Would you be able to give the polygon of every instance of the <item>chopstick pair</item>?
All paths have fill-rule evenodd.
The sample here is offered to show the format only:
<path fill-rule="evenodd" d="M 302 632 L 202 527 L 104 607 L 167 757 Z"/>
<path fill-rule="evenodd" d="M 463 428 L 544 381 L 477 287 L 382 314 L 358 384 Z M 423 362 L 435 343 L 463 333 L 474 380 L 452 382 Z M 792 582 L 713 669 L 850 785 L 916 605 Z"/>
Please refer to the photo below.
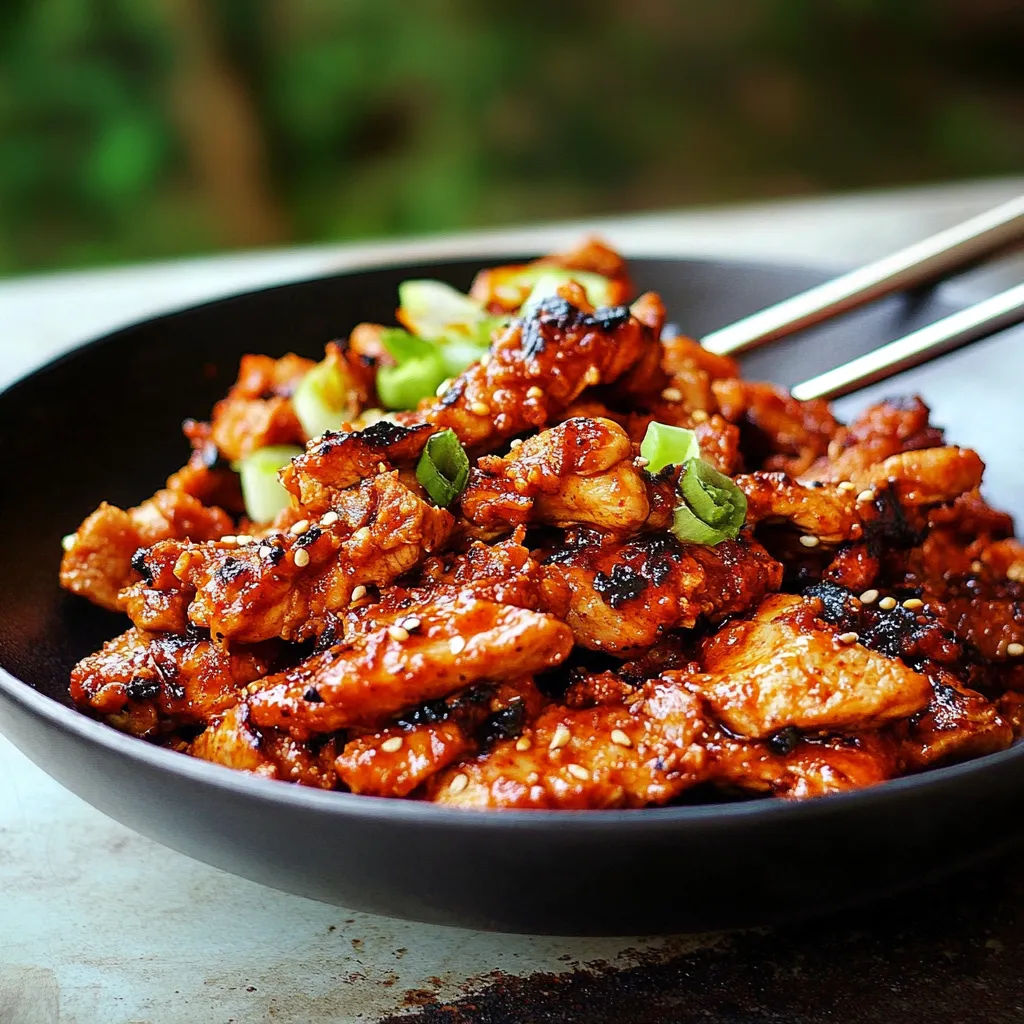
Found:
<path fill-rule="evenodd" d="M 1008 202 L 891 255 L 761 311 L 703 337 L 701 344 L 715 354 L 734 354 L 769 343 L 893 293 L 936 280 L 1024 239 L 1024 194 Z M 797 399 L 836 398 L 920 364 L 1024 320 L 1024 283 L 958 312 L 791 388 Z"/>

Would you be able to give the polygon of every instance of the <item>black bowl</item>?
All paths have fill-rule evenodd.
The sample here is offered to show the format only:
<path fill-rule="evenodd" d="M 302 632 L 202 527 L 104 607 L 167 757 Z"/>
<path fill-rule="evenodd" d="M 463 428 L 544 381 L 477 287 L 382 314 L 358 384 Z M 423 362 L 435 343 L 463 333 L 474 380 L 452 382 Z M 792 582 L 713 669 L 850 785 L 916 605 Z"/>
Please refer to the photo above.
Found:
<path fill-rule="evenodd" d="M 368 271 L 299 283 L 220 301 L 134 326 L 76 350 L 0 394 L 0 445 L 6 477 L 0 500 L 0 536 L 5 537 L 0 599 L 0 725 L 17 746 L 58 781 L 112 817 L 174 849 L 271 886 L 362 910 L 461 926 L 562 934 L 682 931 L 762 924 L 862 901 L 961 867 L 1008 844 L 1024 832 L 1024 747 L 857 792 L 798 804 L 771 800 L 619 812 L 464 812 L 411 802 L 321 792 L 249 777 L 127 737 L 70 709 L 65 689 L 75 661 L 124 628 L 124 621 L 63 593 L 56 584 L 61 540 L 101 499 L 130 505 L 152 492 L 187 455 L 178 427 L 185 416 L 203 416 L 229 384 L 242 352 L 315 352 L 361 320 L 390 320 L 398 282 L 410 276 L 437 276 L 465 288 L 481 260 Z M 898 381 L 900 391 L 923 387 L 957 442 L 974 444 L 993 460 L 990 492 L 1010 507 L 1024 507 L 1016 463 L 1021 332 L 1017 330 Z M 823 280 L 822 273 L 774 267 L 666 260 L 637 260 L 634 265 L 639 284 L 662 292 L 673 319 L 697 335 Z M 789 384 L 952 310 L 940 291 L 896 299 L 748 359 L 748 372 Z"/>

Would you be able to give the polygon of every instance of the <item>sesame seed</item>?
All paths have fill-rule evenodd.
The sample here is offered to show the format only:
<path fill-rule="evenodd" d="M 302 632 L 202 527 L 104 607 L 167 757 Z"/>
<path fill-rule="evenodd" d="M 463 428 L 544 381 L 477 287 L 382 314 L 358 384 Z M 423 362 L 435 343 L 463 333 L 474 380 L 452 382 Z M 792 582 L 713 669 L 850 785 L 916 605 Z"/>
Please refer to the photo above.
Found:
<path fill-rule="evenodd" d="M 530 399 L 538 399 L 543 397 L 543 389 L 536 385 L 532 385 L 526 392 L 526 397 Z"/>
<path fill-rule="evenodd" d="M 254 539 L 253 536 L 246 534 L 241 534 L 236 536 L 236 543 L 240 545 L 246 545 L 252 543 Z"/>
<path fill-rule="evenodd" d="M 983 563 L 979 560 L 974 560 L 971 565 L 971 570 L 975 573 L 979 573 L 983 571 L 984 567 Z"/>
<path fill-rule="evenodd" d="M 453 777 L 449 784 L 448 788 L 450 793 L 455 794 L 461 793 L 468 785 L 469 780 L 467 775 L 460 773 Z"/>
<path fill-rule="evenodd" d="M 489 415 L 491 411 L 489 406 L 485 403 L 481 401 L 475 401 L 470 404 L 469 408 L 472 413 L 479 416 L 485 416 Z"/>
<path fill-rule="evenodd" d="M 1006 572 L 1007 579 L 1014 582 L 1024 582 L 1024 562 L 1016 562 L 1009 566 Z"/>
<path fill-rule="evenodd" d="M 226 535 L 220 538 L 220 543 L 230 545 L 234 545 L 238 542 L 234 535 Z"/>
<path fill-rule="evenodd" d="M 1024 644 L 1017 642 L 1012 642 L 1007 645 L 1006 652 L 1009 657 L 1019 657 L 1024 655 Z"/>
<path fill-rule="evenodd" d="M 709 414 L 704 409 L 696 409 L 691 412 L 691 419 L 696 423 L 700 423 L 707 422 L 709 418 Z"/>
<path fill-rule="evenodd" d="M 515 749 L 518 751 L 523 752 L 530 749 L 532 745 L 530 738 L 526 736 L 521 736 L 516 740 Z"/>
<path fill-rule="evenodd" d="M 851 492 L 856 490 L 856 485 L 849 481 L 842 481 L 837 484 L 838 491 Z"/>
<path fill-rule="evenodd" d="M 299 568 L 303 568 L 309 565 L 310 559 L 309 551 L 304 548 L 300 548 L 294 552 L 293 557 L 294 564 Z"/>
<path fill-rule="evenodd" d="M 446 392 L 452 383 L 452 378 L 446 378 L 437 388 L 435 392 L 436 397 L 442 397 Z"/>
<path fill-rule="evenodd" d="M 539 774 L 535 771 L 531 771 L 528 775 L 526 779 L 528 785 L 533 786 L 539 782 L 540 778 Z"/>
<path fill-rule="evenodd" d="M 377 470 L 379 474 L 387 473 L 389 468 L 387 463 L 382 461 L 377 463 Z"/>
<path fill-rule="evenodd" d="M 870 489 L 865 489 L 858 494 L 856 500 L 858 502 L 867 502 L 874 501 L 876 496 L 874 490 Z"/>
<path fill-rule="evenodd" d="M 462 652 L 466 646 L 466 640 L 460 636 L 454 636 L 449 641 L 449 648 L 451 653 L 456 655 Z"/>
<path fill-rule="evenodd" d="M 571 776 L 581 781 L 588 781 L 590 777 L 590 773 L 582 766 L 571 762 L 570 764 L 566 765 L 566 769 Z"/>
<path fill-rule="evenodd" d="M 409 616 L 400 623 L 408 632 L 412 633 L 419 629 L 422 624 L 422 622 L 420 618 L 416 616 Z"/>
<path fill-rule="evenodd" d="M 879 608 L 886 611 L 892 610 L 896 607 L 898 602 L 893 597 L 889 596 L 881 599 L 878 603 Z"/>
<path fill-rule="evenodd" d="M 601 376 L 599 369 L 592 365 L 587 371 L 584 378 L 585 383 L 589 385 L 596 385 L 601 382 Z"/>
<path fill-rule="evenodd" d="M 624 747 L 632 747 L 632 742 L 629 736 L 622 730 L 617 728 L 611 731 L 610 738 L 614 744 Z"/>
<path fill-rule="evenodd" d="M 75 534 L 69 534 L 62 537 L 61 545 L 64 551 L 70 551 L 74 545 L 75 541 Z"/>
<path fill-rule="evenodd" d="M 520 438 L 516 438 L 511 441 L 509 447 L 513 450 L 517 449 L 522 446 L 524 440 Z"/>
<path fill-rule="evenodd" d="M 864 604 L 873 604 L 879 599 L 879 591 L 875 589 L 870 589 L 863 592 L 860 596 L 859 600 Z"/>
<path fill-rule="evenodd" d="M 340 518 L 337 512 L 333 511 L 329 511 L 322 516 L 319 521 L 320 525 L 324 527 L 328 527 L 333 525 L 338 522 L 339 518 Z"/>
<path fill-rule="evenodd" d="M 363 585 L 358 585 L 353 590 L 351 596 L 351 601 L 356 602 L 367 596 L 367 588 Z"/>
<path fill-rule="evenodd" d="M 355 531 L 351 539 L 358 544 L 363 544 L 370 540 L 371 536 L 371 532 L 369 528 L 364 526 Z"/>
<path fill-rule="evenodd" d="M 915 611 L 913 610 L 918 610 L 924 607 L 924 602 L 920 599 L 916 598 L 912 598 L 904 601 L 902 605 L 904 609 Z"/>
<path fill-rule="evenodd" d="M 492 353 L 489 350 L 480 357 L 479 362 L 481 366 L 487 366 L 490 361 L 492 357 Z"/>
<path fill-rule="evenodd" d="M 295 536 L 300 536 L 304 534 L 309 530 L 310 526 L 309 520 L 305 519 L 301 519 L 293 524 L 289 529 L 289 533 Z"/>
<path fill-rule="evenodd" d="M 403 747 L 403 737 L 399 736 L 394 736 L 387 739 L 381 743 L 380 748 L 383 752 L 392 753 L 396 752 Z"/>
<path fill-rule="evenodd" d="M 661 398 L 668 402 L 680 402 L 683 398 L 683 394 L 678 388 L 672 387 L 667 387 L 661 391 Z"/>
<path fill-rule="evenodd" d="M 561 748 L 568 744 L 571 739 L 571 733 L 567 726 L 563 723 L 559 723 L 554 732 L 549 744 L 549 750 L 553 751 Z"/>
<path fill-rule="evenodd" d="M 799 538 L 800 544 L 808 548 L 816 548 L 820 543 L 820 538 L 813 535 L 804 535 Z"/>
<path fill-rule="evenodd" d="M 397 625 L 392 625 L 387 628 L 388 635 L 394 640 L 401 643 L 409 639 L 409 632 L 401 626 Z"/>
<path fill-rule="evenodd" d="M 853 644 L 857 642 L 859 638 L 859 633 L 851 631 L 839 635 L 837 639 L 844 644 Z"/>
<path fill-rule="evenodd" d="M 263 544 L 258 549 L 258 555 L 262 558 L 267 558 L 272 554 L 273 550 L 271 546 Z"/>
<path fill-rule="evenodd" d="M 634 467 L 641 469 L 646 468 L 649 464 L 649 460 L 646 458 L 641 456 L 637 456 L 633 461 Z"/>

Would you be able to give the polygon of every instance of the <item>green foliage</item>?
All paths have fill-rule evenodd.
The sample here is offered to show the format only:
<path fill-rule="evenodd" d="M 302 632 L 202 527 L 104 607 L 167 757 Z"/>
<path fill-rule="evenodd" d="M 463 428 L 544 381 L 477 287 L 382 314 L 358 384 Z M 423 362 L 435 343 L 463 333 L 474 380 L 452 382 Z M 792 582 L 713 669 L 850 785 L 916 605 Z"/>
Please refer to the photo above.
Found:
<path fill-rule="evenodd" d="M 1011 5 L 949 0 L 675 0 L 526 0 L 510 7 L 483 0 L 149 0 L 4 0 L 0 12 L 0 271 L 191 253 L 236 244 L 265 244 L 435 230 L 768 195 L 1021 171 L 1024 16 Z"/>

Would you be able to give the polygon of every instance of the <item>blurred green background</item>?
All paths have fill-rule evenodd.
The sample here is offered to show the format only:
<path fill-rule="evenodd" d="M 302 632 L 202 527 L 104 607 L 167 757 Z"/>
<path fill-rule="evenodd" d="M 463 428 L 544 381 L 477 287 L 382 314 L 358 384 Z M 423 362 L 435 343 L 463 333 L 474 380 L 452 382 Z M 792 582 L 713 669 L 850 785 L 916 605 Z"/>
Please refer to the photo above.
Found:
<path fill-rule="evenodd" d="M 227 248 L 411 233 L 732 200 L 1024 172 L 1024 2 L 1011 0 L 527 0 L 508 6 L 476 0 L 4 0 L 0 4 L 0 273 L 188 254 Z"/>

